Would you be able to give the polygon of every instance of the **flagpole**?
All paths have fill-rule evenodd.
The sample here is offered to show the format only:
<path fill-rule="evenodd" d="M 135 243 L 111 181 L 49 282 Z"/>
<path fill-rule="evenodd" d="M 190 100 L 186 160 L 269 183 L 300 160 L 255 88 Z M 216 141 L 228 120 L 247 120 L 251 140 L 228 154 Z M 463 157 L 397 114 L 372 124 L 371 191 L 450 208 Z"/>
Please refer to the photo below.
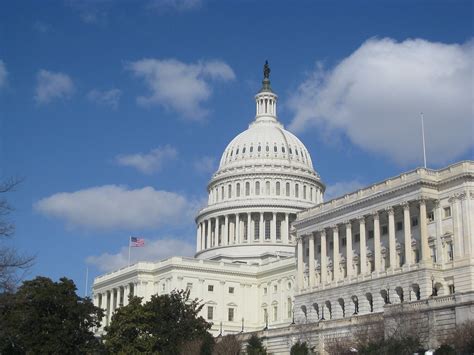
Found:
<path fill-rule="evenodd" d="M 129 236 L 128 251 L 128 266 L 130 266 L 131 250 L 131 236 Z"/>
<path fill-rule="evenodd" d="M 424 124 L 424 119 L 423 112 L 421 112 L 421 118 L 422 134 L 423 152 L 424 166 L 425 170 L 427 168 L 426 155 L 425 139 Z"/>
<path fill-rule="evenodd" d="M 88 295 L 88 275 L 89 271 L 88 270 L 88 265 L 86 268 L 86 273 L 85 288 L 85 293 L 84 297 L 87 297 Z"/>

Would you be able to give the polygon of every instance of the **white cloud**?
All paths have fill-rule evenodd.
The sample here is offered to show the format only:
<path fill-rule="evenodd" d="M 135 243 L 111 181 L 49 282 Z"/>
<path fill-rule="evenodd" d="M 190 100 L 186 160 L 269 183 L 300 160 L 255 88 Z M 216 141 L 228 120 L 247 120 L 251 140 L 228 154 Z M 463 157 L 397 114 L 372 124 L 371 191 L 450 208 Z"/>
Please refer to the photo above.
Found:
<path fill-rule="evenodd" d="M 34 98 L 37 103 L 41 104 L 48 103 L 55 99 L 59 99 L 68 98 L 74 93 L 74 86 L 73 82 L 69 76 L 63 73 L 57 72 L 52 72 L 45 70 L 40 70 L 37 75 L 37 84 L 35 96 Z"/>
<path fill-rule="evenodd" d="M 194 161 L 194 168 L 197 172 L 202 173 L 211 173 L 215 172 L 217 168 L 216 163 L 216 159 L 212 157 L 208 156 L 204 156 Z"/>
<path fill-rule="evenodd" d="M 122 92 L 118 89 L 113 89 L 101 91 L 96 89 L 92 89 L 87 95 L 87 98 L 91 101 L 97 104 L 110 107 L 114 110 L 118 108 L 119 103 Z"/>
<path fill-rule="evenodd" d="M 192 256 L 195 252 L 195 246 L 185 241 L 169 238 L 168 239 L 152 240 L 145 240 L 145 247 L 135 248 L 131 251 L 131 263 L 134 263 L 138 261 L 158 261 L 165 258 L 173 256 Z M 101 272 L 107 272 L 115 270 L 128 265 L 128 247 L 123 247 L 117 254 L 104 253 L 98 256 L 91 256 L 87 257 L 86 261 L 88 264 L 95 265 Z"/>
<path fill-rule="evenodd" d="M 162 60 L 154 59 L 145 59 L 130 63 L 127 67 L 132 71 L 134 75 L 144 80 L 151 92 L 149 96 L 141 96 L 137 98 L 137 102 L 142 106 L 160 105 L 168 109 L 174 110 L 186 118 L 193 120 L 199 120 L 209 112 L 201 105 L 210 98 L 212 91 L 210 84 L 210 80 L 217 80 L 226 81 L 235 79 L 235 75 L 230 66 L 223 62 L 218 60 L 208 61 L 202 61 L 195 64 L 188 64 L 172 59 L 166 59 Z"/>
<path fill-rule="evenodd" d="M 176 149 L 171 146 L 168 145 L 154 149 L 147 153 L 143 153 L 124 155 L 119 155 L 114 159 L 119 165 L 131 167 L 135 168 L 143 173 L 150 174 L 157 171 L 161 170 L 164 164 L 169 161 L 175 159 L 178 153 Z"/>
<path fill-rule="evenodd" d="M 202 0 L 153 0 L 149 2 L 149 7 L 158 10 L 158 11 L 169 10 L 186 11 L 196 9 L 202 5 Z"/>
<path fill-rule="evenodd" d="M 347 193 L 350 193 L 362 188 L 367 185 L 355 180 L 350 181 L 343 181 L 337 182 L 333 184 L 328 185 L 324 194 L 324 201 L 328 201 L 334 198 L 342 196 Z"/>
<path fill-rule="evenodd" d="M 44 215 L 64 220 L 71 227 L 81 227 L 88 229 L 110 230 L 123 228 L 136 229 L 148 229 L 160 227 L 166 225 L 173 225 L 177 226 L 192 220 L 199 202 L 189 200 L 185 197 L 176 193 L 158 190 L 151 187 L 146 187 L 139 189 L 129 189 L 124 186 L 110 185 L 93 187 L 73 192 L 61 192 L 42 199 L 34 204 L 34 209 Z"/>
<path fill-rule="evenodd" d="M 473 79 L 474 48 L 472 40 L 464 45 L 435 43 L 420 39 L 409 40 L 399 43 L 389 38 L 381 39 L 370 39 L 331 70 L 324 70 L 320 64 L 299 87 L 296 94 L 290 99 L 289 105 L 295 113 L 290 129 L 300 132 L 312 125 L 332 134 L 343 133 L 355 144 L 368 151 L 382 154 L 401 164 L 408 164 L 422 161 L 420 112 L 424 111 L 428 161 L 439 165 L 455 158 L 466 151 L 473 143 L 473 122 L 472 103 L 474 98 L 472 85 Z"/>
<path fill-rule="evenodd" d="M 8 74 L 5 63 L 1 60 L 0 61 L 0 89 L 1 89 L 6 86 Z"/>

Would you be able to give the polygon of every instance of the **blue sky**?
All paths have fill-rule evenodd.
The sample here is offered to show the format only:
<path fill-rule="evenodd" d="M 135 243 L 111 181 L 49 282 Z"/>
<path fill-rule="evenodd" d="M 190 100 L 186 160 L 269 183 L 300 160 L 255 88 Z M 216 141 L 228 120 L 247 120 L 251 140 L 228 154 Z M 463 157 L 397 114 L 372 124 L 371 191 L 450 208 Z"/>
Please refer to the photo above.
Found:
<path fill-rule="evenodd" d="M 279 95 L 279 119 L 301 138 L 312 154 L 313 162 L 332 196 L 381 180 L 422 165 L 419 114 L 425 112 L 428 162 L 434 169 L 459 160 L 473 158 L 472 87 L 473 31 L 473 6 L 471 1 L 300 1 L 243 1 L 170 0 L 142 1 L 67 1 L 2 2 L 0 14 L 0 177 L 21 176 L 26 180 L 8 198 L 16 210 L 10 217 L 16 225 L 15 237 L 6 242 L 25 253 L 36 255 L 36 262 L 28 276 L 71 277 L 83 293 L 86 264 L 91 277 L 124 264 L 128 235 L 138 235 L 147 238 L 147 247 L 133 250 L 133 258 L 154 259 L 176 254 L 192 254 L 195 234 L 193 216 L 206 197 L 206 185 L 227 143 L 248 126 L 254 116 L 253 96 L 259 88 L 265 59 L 270 60 L 272 86 Z"/>

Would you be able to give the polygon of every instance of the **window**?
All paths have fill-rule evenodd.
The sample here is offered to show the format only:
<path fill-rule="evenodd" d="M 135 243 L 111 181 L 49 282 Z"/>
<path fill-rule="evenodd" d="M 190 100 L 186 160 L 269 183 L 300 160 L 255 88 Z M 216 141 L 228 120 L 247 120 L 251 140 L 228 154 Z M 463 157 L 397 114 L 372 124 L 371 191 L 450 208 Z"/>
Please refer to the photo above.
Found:
<path fill-rule="evenodd" d="M 437 262 L 436 253 L 436 249 L 433 245 L 430 249 L 431 257 L 432 262 L 435 263 Z"/>
<path fill-rule="evenodd" d="M 267 219 L 264 221 L 265 225 L 265 239 L 268 240 L 270 239 L 270 227 L 271 221 L 268 219 Z"/>
<path fill-rule="evenodd" d="M 266 148 L 266 152 L 269 152 L 269 146 L 267 144 Z"/>
<path fill-rule="evenodd" d="M 399 231 L 403 230 L 403 224 L 400 220 L 400 222 L 397 222 L 396 225 L 396 230 Z"/>
<path fill-rule="evenodd" d="M 428 212 L 427 217 L 427 218 L 429 222 L 433 222 L 435 219 L 434 213 L 435 212 L 432 211 Z"/>
<path fill-rule="evenodd" d="M 452 242 L 448 242 L 450 243 L 447 243 L 447 249 L 448 259 L 449 261 L 453 261 L 454 257 L 453 249 L 453 245 Z"/>
<path fill-rule="evenodd" d="M 276 225 L 276 238 L 277 240 L 281 240 L 281 225 L 282 221 L 277 218 Z"/>
<path fill-rule="evenodd" d="M 285 153 L 285 147 L 282 146 L 282 153 Z"/>
<path fill-rule="evenodd" d="M 221 189 L 221 200 L 225 199 L 224 198 L 224 186 L 222 186 Z"/>
<path fill-rule="evenodd" d="M 286 196 L 290 196 L 290 184 L 288 181 L 286 184 L 286 189 L 285 187 L 286 191 Z"/>
<path fill-rule="evenodd" d="M 253 146 L 251 146 L 250 149 L 250 153 L 254 152 L 253 151 Z"/>
<path fill-rule="evenodd" d="M 274 288 L 274 293 L 276 293 L 278 289 L 278 286 L 276 285 L 274 285 L 273 290 Z"/>
<path fill-rule="evenodd" d="M 243 155 L 246 151 L 246 147 L 243 147 L 242 152 Z"/>
<path fill-rule="evenodd" d="M 250 184 L 251 183 L 247 182 L 245 184 L 245 195 L 248 196 L 249 196 L 250 192 Z"/>
<path fill-rule="evenodd" d="M 448 207 L 444 207 L 443 209 L 444 213 L 444 218 L 448 218 L 451 217 L 451 208 L 449 205 Z"/>
<path fill-rule="evenodd" d="M 268 181 L 266 181 L 265 186 L 266 186 L 265 191 L 266 189 L 266 195 L 270 195 L 270 182 Z"/>
<path fill-rule="evenodd" d="M 162 285 L 162 291 L 165 291 L 166 289 L 166 285 L 164 282 Z"/>
<path fill-rule="evenodd" d="M 232 198 L 232 185 L 228 185 L 228 198 Z"/>
<path fill-rule="evenodd" d="M 455 288 L 454 284 L 451 284 L 447 287 L 449 287 L 449 294 L 454 294 L 455 292 Z"/>
<path fill-rule="evenodd" d="M 239 149 L 236 150 L 236 155 L 240 154 L 239 153 Z"/>
<path fill-rule="evenodd" d="M 212 320 L 213 318 L 213 306 L 208 306 L 207 309 L 207 318 L 208 320 Z"/>
<path fill-rule="evenodd" d="M 267 291 L 268 291 L 266 286 L 265 288 L 264 286 L 263 291 L 264 295 L 267 295 Z"/>
<path fill-rule="evenodd" d="M 254 220 L 254 240 L 258 240 L 260 236 L 260 221 L 258 220 Z"/>
<path fill-rule="evenodd" d="M 295 184 L 295 197 L 298 198 L 299 196 L 299 184 Z"/>
<path fill-rule="evenodd" d="M 303 199 L 307 199 L 307 187 L 305 184 L 303 187 Z"/>
<path fill-rule="evenodd" d="M 192 285 L 194 284 L 190 283 L 187 283 L 186 287 L 186 291 L 191 291 L 192 289 Z"/>
<path fill-rule="evenodd" d="M 288 298 L 287 301 L 287 318 L 291 318 L 292 316 L 292 303 L 291 298 Z"/>
<path fill-rule="evenodd" d="M 321 245 L 318 245 L 317 251 L 320 255 L 321 251 Z"/>
<path fill-rule="evenodd" d="M 273 320 L 276 321 L 278 320 L 278 308 L 279 307 L 275 306 L 273 308 Z"/>
<path fill-rule="evenodd" d="M 264 308 L 263 311 L 264 319 L 267 323 L 268 321 L 268 312 L 267 308 Z"/>
<path fill-rule="evenodd" d="M 255 194 L 258 195 L 260 194 L 260 182 L 257 181 L 255 184 Z"/>
<path fill-rule="evenodd" d="M 228 321 L 234 321 L 234 308 L 228 308 Z"/>
<path fill-rule="evenodd" d="M 261 152 L 261 146 L 259 144 L 257 151 L 258 149 L 258 152 Z"/>
<path fill-rule="evenodd" d="M 342 238 L 342 246 L 346 246 L 346 238 Z"/>
<path fill-rule="evenodd" d="M 383 226 L 382 227 L 382 235 L 387 235 L 388 233 L 388 227 L 389 226 L 385 225 Z"/>
<path fill-rule="evenodd" d="M 413 217 L 412 220 L 412 227 L 418 226 L 418 219 L 417 217 Z"/>
<path fill-rule="evenodd" d="M 304 251 L 306 252 L 306 256 L 309 256 L 309 248 L 308 248 Z"/>
<path fill-rule="evenodd" d="M 237 183 L 236 188 L 236 196 L 239 197 L 240 197 L 240 183 Z"/>
<path fill-rule="evenodd" d="M 229 287 L 228 290 L 229 294 L 234 294 L 234 287 Z"/>
<path fill-rule="evenodd" d="M 274 152 L 277 153 L 277 147 L 275 144 L 274 148 Z"/>
<path fill-rule="evenodd" d="M 214 290 L 214 285 L 208 285 L 208 292 L 213 292 Z"/>
<path fill-rule="evenodd" d="M 374 237 L 374 231 L 373 230 L 369 230 L 368 235 L 368 239 L 370 239 Z"/>
<path fill-rule="evenodd" d="M 246 242 L 248 238 L 248 223 L 250 223 L 246 220 L 244 220 L 243 223 L 243 237 Z"/>
<path fill-rule="evenodd" d="M 355 242 L 359 242 L 360 240 L 360 234 L 358 233 L 356 234 L 355 235 L 355 239 L 354 237 L 355 241 Z"/>
<path fill-rule="evenodd" d="M 276 182 L 276 195 L 278 195 L 279 197 L 280 193 L 280 182 Z"/>

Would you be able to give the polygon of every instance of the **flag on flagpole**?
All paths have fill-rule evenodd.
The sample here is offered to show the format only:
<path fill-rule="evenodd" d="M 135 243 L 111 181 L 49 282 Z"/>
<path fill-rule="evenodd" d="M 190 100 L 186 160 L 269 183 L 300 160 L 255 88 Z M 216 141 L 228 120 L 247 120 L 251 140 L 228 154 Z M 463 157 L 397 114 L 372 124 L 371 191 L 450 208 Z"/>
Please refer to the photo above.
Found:
<path fill-rule="evenodd" d="M 144 238 L 135 237 L 131 237 L 130 240 L 130 246 L 133 247 L 143 247 L 145 245 L 145 241 Z"/>

